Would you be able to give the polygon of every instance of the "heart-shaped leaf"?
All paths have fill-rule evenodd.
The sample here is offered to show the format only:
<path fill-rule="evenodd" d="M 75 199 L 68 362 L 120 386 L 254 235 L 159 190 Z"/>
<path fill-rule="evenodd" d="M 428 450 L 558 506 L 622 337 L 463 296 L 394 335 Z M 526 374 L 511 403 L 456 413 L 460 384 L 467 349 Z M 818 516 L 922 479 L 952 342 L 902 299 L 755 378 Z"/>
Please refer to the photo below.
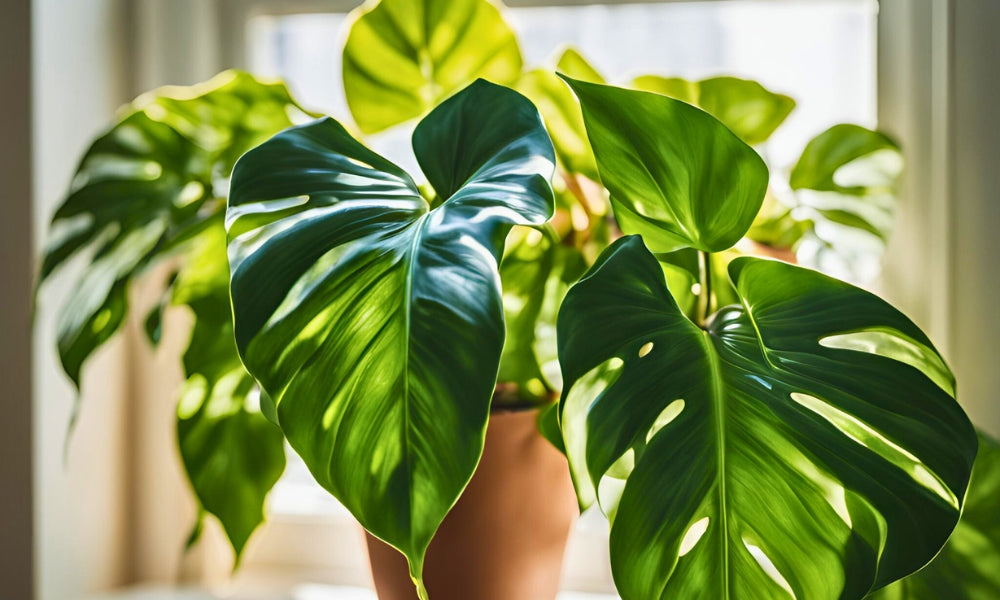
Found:
<path fill-rule="evenodd" d="M 761 205 L 767 185 L 768 171 L 762 159 L 748 146 L 711 115 L 686 103 L 656 94 L 582 82 L 563 77 L 577 94 L 581 104 L 587 131 L 603 183 L 610 190 L 615 216 L 623 232 L 642 234 L 655 252 L 668 252 L 686 247 L 712 252 L 724 250 L 735 244 L 748 230 Z"/>
<path fill-rule="evenodd" d="M 477 78 L 485 78 L 500 84 L 515 82 L 520 73 L 522 62 L 516 38 L 495 5 L 487 0 L 382 0 L 361 6 L 351 16 L 352 22 L 343 53 L 343 82 L 347 102 L 356 123 L 364 133 L 374 133 L 422 115 L 441 101 Z"/>
<path fill-rule="evenodd" d="M 408 175 L 355 140 L 331 118 L 287 130 L 244 155 L 235 169 L 227 219 L 237 345 L 246 365 L 276 403 L 279 424 L 318 482 L 336 496 L 370 532 L 405 553 L 418 586 L 425 551 L 436 529 L 471 477 L 479 458 L 504 337 L 500 282 L 496 268 L 510 226 L 543 224 L 552 212 L 553 151 L 537 111 L 524 96 L 481 79 L 439 106 L 416 127 L 413 143 L 419 163 L 442 202 L 432 210 Z"/>
<path fill-rule="evenodd" d="M 559 348 L 566 386 L 561 401 L 561 425 L 578 487 L 597 495 L 612 520 L 611 555 L 616 585 L 625 600 L 642 600 L 692 597 L 854 599 L 917 570 L 934 556 L 957 523 L 976 449 L 975 431 L 953 397 L 953 378 L 930 342 L 912 322 L 876 296 L 810 270 L 772 260 L 743 257 L 732 261 L 729 271 L 742 303 L 719 310 L 704 331 L 682 314 L 665 286 L 662 269 L 637 236 L 618 240 L 568 294 L 559 317 Z"/>
<path fill-rule="evenodd" d="M 960 521 L 945 546 L 932 562 L 920 571 L 873 594 L 868 598 L 876 600 L 994 600 L 1000 593 L 1000 472 L 1000 443 L 984 434 L 979 435 L 979 449 Z"/>
<path fill-rule="evenodd" d="M 637 89 L 658 93 L 698 106 L 718 119 L 747 144 L 756 145 L 765 142 L 784 121 L 795 107 L 795 101 L 786 95 L 774 93 L 755 81 L 726 76 L 714 77 L 698 81 L 691 81 L 676 77 L 663 77 L 654 75 L 638 76 L 633 82 L 633 86 Z"/>

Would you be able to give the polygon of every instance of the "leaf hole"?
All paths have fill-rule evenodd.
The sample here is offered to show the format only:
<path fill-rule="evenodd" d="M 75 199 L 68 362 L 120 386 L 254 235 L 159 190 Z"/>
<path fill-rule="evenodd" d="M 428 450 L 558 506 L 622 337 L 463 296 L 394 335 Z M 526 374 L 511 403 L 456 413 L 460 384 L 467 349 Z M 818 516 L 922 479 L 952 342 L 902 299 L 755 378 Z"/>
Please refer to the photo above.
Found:
<path fill-rule="evenodd" d="M 780 587 L 790 595 L 795 600 L 796 596 L 790 585 L 777 568 L 773 562 L 761 548 L 751 543 L 744 538 L 743 541 L 745 547 L 764 572 Z"/>
<path fill-rule="evenodd" d="M 683 537 L 678 552 L 678 556 L 682 557 L 689 553 L 697 544 L 707 531 L 710 521 L 710 517 L 705 517 L 695 522 L 688 528 Z"/>
<path fill-rule="evenodd" d="M 664 427 L 673 421 L 681 414 L 685 407 L 685 401 L 682 399 L 676 399 L 664 408 L 655 420 L 646 435 L 646 441 L 648 442 Z"/>
<path fill-rule="evenodd" d="M 919 370 L 949 395 L 955 397 L 955 387 L 953 375 L 936 351 L 893 328 L 879 327 L 826 336 L 819 340 L 819 344 L 824 347 L 862 352 L 886 357 L 911 366 Z"/>
<path fill-rule="evenodd" d="M 638 352 L 638 357 L 641 358 L 647 356 L 652 350 L 654 346 L 653 342 L 649 341 L 651 342 L 647 342 L 641 346 Z"/>

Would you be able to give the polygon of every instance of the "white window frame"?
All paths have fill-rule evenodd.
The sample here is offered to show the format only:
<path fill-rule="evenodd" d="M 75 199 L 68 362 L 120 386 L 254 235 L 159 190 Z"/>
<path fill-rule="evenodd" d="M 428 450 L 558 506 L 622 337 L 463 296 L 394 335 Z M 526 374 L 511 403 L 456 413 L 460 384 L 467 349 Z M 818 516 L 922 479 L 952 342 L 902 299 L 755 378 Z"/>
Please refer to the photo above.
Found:
<path fill-rule="evenodd" d="M 956 0 L 880 0 L 877 34 L 877 89 L 879 126 L 901 142 L 906 158 L 903 195 L 897 218 L 897 231 L 890 243 L 885 262 L 882 292 L 927 330 L 947 356 L 954 343 L 951 334 L 955 318 L 954 295 L 946 283 L 951 281 L 956 260 L 953 250 L 954 201 L 950 200 L 954 186 L 953 42 L 953 11 Z M 138 91 L 164 83 L 190 83 L 204 78 L 223 67 L 248 68 L 247 33 L 251 17 L 264 14 L 345 13 L 360 3 L 352 0 L 145 0 L 135 9 L 137 55 L 134 79 Z M 335 515 L 311 516 L 272 515 L 265 530 L 252 542 L 240 576 L 249 580 L 262 575 L 281 582 L 330 581 L 360 585 L 367 584 L 367 558 L 342 551 L 335 541 L 360 535 L 352 519 Z M 578 539 L 579 547 L 596 549 L 579 563 L 579 572 L 563 574 L 575 589 L 599 591 L 612 588 L 605 547 L 597 551 L 595 540 Z M 511 7 L 534 6 L 714 1 L 700 0 L 506 0 Z M 224 544 L 212 541 L 204 555 L 202 573 L 224 578 Z M 187 29 L 202 32 L 193 40 L 179 32 L 184 25 L 166 15 L 182 9 L 180 3 L 191 9 Z"/>

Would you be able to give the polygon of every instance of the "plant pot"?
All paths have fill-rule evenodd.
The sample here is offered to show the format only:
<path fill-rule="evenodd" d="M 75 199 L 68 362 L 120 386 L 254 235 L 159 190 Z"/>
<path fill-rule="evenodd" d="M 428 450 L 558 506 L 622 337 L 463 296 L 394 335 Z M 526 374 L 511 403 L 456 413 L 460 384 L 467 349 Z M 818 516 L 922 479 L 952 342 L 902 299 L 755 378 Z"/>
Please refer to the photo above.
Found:
<path fill-rule="evenodd" d="M 483 455 L 477 470 L 463 494 L 445 519 L 430 545 L 425 563 L 424 578 L 431 600 L 553 600 L 557 593 L 563 557 L 568 536 L 579 511 L 565 458 L 537 432 L 537 410 L 513 412 L 494 412 L 489 423 Z M 405 561 L 399 552 L 367 533 L 367 541 L 375 586 L 380 600 L 418 600 Z"/>

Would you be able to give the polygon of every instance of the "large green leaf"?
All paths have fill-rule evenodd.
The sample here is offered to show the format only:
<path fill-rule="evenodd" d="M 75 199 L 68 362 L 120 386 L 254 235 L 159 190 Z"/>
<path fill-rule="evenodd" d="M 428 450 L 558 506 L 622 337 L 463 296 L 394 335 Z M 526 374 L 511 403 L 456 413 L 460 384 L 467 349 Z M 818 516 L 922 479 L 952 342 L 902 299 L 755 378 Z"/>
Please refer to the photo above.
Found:
<path fill-rule="evenodd" d="M 343 82 L 347 102 L 356 123 L 364 133 L 373 133 L 420 116 L 451 94 L 480 77 L 502 84 L 515 82 L 520 73 L 522 62 L 516 38 L 495 5 L 487 0 L 382 0 L 367 3 L 354 12 L 343 55 Z"/>
<path fill-rule="evenodd" d="M 698 81 L 691 81 L 676 77 L 665 77 L 653 75 L 639 76 L 633 82 L 634 88 L 666 95 L 699 107 L 716 117 L 747 144 L 756 145 L 766 141 L 783 122 L 795 107 L 795 101 L 786 95 L 774 93 L 755 81 L 726 76 L 714 77 Z"/>
<path fill-rule="evenodd" d="M 603 183 L 610 190 L 615 216 L 623 232 L 642 234 L 655 252 L 668 252 L 685 247 L 714 252 L 729 248 L 746 233 L 762 203 L 768 180 L 768 168 L 757 154 L 711 115 L 686 103 L 656 94 L 582 82 L 564 77 L 580 99 L 587 130 Z"/>
<path fill-rule="evenodd" d="M 912 322 L 876 296 L 810 270 L 772 260 L 743 257 L 732 261 L 729 271 L 742 303 L 719 310 L 704 331 L 682 315 L 666 287 L 660 266 L 636 235 L 617 241 L 566 297 L 559 319 L 559 348 L 566 386 L 561 401 L 561 423 L 578 488 L 596 490 L 611 520 L 611 558 L 616 584 L 625 600 L 701 597 L 856 599 L 920 568 L 934 556 L 957 523 L 976 449 L 975 431 L 953 397 L 953 378 L 930 342 Z"/>
<path fill-rule="evenodd" d="M 236 348 L 228 292 L 229 279 L 225 232 L 221 217 L 213 220 L 212 226 L 193 242 L 194 247 L 173 288 L 173 304 L 189 306 L 196 316 L 191 337 L 183 358 L 186 380 L 178 406 L 177 428 L 180 454 L 192 487 L 203 510 L 218 518 L 235 551 L 237 565 L 247 540 L 264 518 L 265 499 L 285 468 L 284 439 L 279 429 L 267 421 L 253 400 L 257 385 L 244 368 Z"/>
<path fill-rule="evenodd" d="M 142 272 L 157 258 L 200 231 L 211 215 L 223 212 L 225 190 L 215 190 L 217 183 L 225 181 L 238 155 L 290 124 L 289 110 L 297 107 L 282 84 L 265 84 L 244 73 L 229 71 L 204 84 L 186 88 L 164 88 L 143 96 L 127 107 L 119 121 L 93 143 L 84 156 L 74 178 L 70 193 L 54 215 L 40 276 L 43 283 L 66 261 L 79 256 L 88 262 L 60 311 L 58 329 L 60 358 L 68 376 L 78 386 L 82 363 L 121 326 L 127 307 L 126 290 L 131 279 Z"/>
<path fill-rule="evenodd" d="M 318 482 L 342 501 L 369 531 L 405 553 L 418 586 L 424 554 L 433 534 L 471 476 L 479 459 L 504 336 L 500 283 L 496 268 L 511 225 L 541 225 L 552 213 L 553 151 L 537 112 L 528 100 L 513 91 L 480 80 L 440 105 L 417 126 L 412 140 L 418 161 L 442 203 L 432 210 L 407 174 L 356 141 L 331 118 L 287 130 L 246 154 L 236 166 L 227 218 L 237 345 L 245 363 L 276 404 L 279 424 Z"/>
<path fill-rule="evenodd" d="M 282 84 L 264 83 L 243 72 L 228 71 L 205 83 L 188 88 L 166 87 L 143 96 L 125 108 L 119 121 L 91 145 L 81 162 L 68 197 L 55 215 L 41 273 L 44 282 L 67 260 L 87 260 L 73 290 L 64 303 L 59 318 L 59 351 L 65 371 L 78 386 L 82 362 L 120 327 L 128 307 L 127 290 L 130 281 L 163 259 L 176 260 L 181 272 L 173 285 L 175 304 L 188 304 L 195 314 L 194 330 L 184 361 L 187 380 L 179 428 L 182 459 L 201 507 L 219 518 L 238 555 L 250 533 L 261 520 L 263 498 L 281 471 L 284 460 L 280 432 L 244 405 L 252 383 L 240 364 L 234 342 L 228 296 L 228 268 L 222 223 L 228 177 L 237 158 L 248 149 L 291 124 L 292 112 L 301 111 Z M 155 344 L 168 291 L 146 318 L 147 331 Z"/>
<path fill-rule="evenodd" d="M 873 600 L 993 600 L 1000 597 L 1000 443 L 984 434 L 979 435 L 979 451 L 972 474 L 961 520 L 939 555 L 922 570 L 869 596 Z"/>

